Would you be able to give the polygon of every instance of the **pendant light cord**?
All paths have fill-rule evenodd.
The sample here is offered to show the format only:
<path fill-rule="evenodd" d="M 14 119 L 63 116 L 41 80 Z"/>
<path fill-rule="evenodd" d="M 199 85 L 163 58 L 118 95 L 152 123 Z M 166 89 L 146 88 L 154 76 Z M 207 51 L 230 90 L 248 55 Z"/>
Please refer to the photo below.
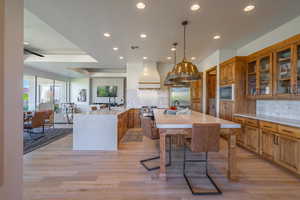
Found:
<path fill-rule="evenodd" d="M 184 21 L 185 22 L 182 22 L 183 27 L 184 25 L 184 59 L 186 59 L 186 26 L 188 25 L 188 21 Z"/>

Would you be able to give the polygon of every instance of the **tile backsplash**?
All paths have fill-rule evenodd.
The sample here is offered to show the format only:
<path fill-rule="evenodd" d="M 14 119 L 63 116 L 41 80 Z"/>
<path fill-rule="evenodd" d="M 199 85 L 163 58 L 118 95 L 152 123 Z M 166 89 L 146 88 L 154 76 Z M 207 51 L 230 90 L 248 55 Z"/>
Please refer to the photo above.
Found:
<path fill-rule="evenodd" d="M 278 100 L 258 100 L 256 104 L 256 113 L 270 116 L 279 117 L 290 119 L 300 119 L 300 101 L 296 101 Z"/>

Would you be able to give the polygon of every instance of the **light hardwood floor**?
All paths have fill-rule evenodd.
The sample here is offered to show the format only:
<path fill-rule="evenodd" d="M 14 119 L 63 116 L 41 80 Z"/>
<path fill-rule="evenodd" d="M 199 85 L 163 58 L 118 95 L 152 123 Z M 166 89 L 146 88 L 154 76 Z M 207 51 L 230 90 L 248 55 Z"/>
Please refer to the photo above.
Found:
<path fill-rule="evenodd" d="M 24 156 L 24 200 L 108 200 L 148 200 L 152 199 L 161 200 L 171 199 L 178 200 L 198 199 L 235 200 L 279 200 L 300 199 L 300 179 L 286 171 L 269 163 L 242 149 L 238 149 L 239 168 L 241 177 L 240 182 L 229 182 L 225 175 L 226 161 L 225 163 L 226 149 L 225 141 L 222 141 L 222 152 L 210 155 L 210 161 L 209 168 L 214 179 L 223 191 L 223 195 L 219 196 L 192 196 L 182 176 L 182 153 L 178 147 L 174 155 L 174 161 L 172 167 L 168 168 L 169 181 L 165 182 L 158 180 L 155 172 L 148 172 L 139 164 L 139 160 L 147 158 L 154 155 L 158 155 L 157 148 L 157 143 L 144 138 L 143 142 L 131 142 L 121 145 L 120 152 L 72 151 L 72 136 L 67 136 L 45 147 Z M 192 167 L 194 174 L 197 170 Z"/>

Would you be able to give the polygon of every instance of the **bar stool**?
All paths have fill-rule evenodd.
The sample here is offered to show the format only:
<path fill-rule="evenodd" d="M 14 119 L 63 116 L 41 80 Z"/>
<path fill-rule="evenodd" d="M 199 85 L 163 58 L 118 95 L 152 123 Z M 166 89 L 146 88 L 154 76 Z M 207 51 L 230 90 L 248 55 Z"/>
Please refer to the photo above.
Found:
<path fill-rule="evenodd" d="M 160 138 L 158 129 L 156 128 L 154 124 L 154 120 L 150 117 L 147 117 L 141 116 L 141 126 L 143 130 L 143 135 L 149 138 L 149 139 L 156 140 Z M 160 168 L 159 166 L 152 167 L 148 167 L 146 164 L 146 162 L 158 159 L 160 159 L 160 156 L 155 156 L 157 157 L 148 158 L 140 161 L 141 164 L 146 170 L 151 171 L 156 170 Z M 171 166 L 171 144 L 172 146 L 171 136 L 166 137 L 169 139 L 169 150 L 168 148 L 169 156 L 169 161 L 166 165 L 167 167 Z"/>
<path fill-rule="evenodd" d="M 188 186 L 191 191 L 193 195 L 213 195 L 222 194 L 222 192 L 213 180 L 208 173 L 208 152 L 219 152 L 220 129 L 220 124 L 210 123 L 212 124 L 193 124 L 191 138 L 185 138 L 184 151 L 183 174 Z M 188 178 L 186 174 L 186 162 L 190 162 L 194 163 L 196 162 L 205 163 L 205 174 L 208 179 L 214 187 L 216 191 L 210 192 L 196 192 Z M 186 157 L 186 149 L 188 149 L 192 152 L 197 153 L 205 153 L 205 159 L 197 160 L 187 160 Z"/>

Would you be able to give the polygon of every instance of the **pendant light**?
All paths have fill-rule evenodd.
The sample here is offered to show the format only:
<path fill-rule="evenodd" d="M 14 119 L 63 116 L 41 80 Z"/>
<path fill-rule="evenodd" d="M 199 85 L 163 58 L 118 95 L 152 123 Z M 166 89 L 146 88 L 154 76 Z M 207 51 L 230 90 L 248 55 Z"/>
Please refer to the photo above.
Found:
<path fill-rule="evenodd" d="M 175 50 L 174 53 L 174 66 L 172 70 L 173 71 L 168 72 L 167 76 L 166 77 L 164 82 L 164 86 L 173 87 L 189 87 L 189 84 L 181 83 L 170 80 L 171 77 L 174 76 L 175 72 L 176 62 L 176 52 L 177 48 L 175 47 L 179 44 L 178 43 L 174 43 L 173 45 Z"/>
<path fill-rule="evenodd" d="M 195 65 L 191 62 L 187 61 L 186 56 L 186 26 L 188 25 L 188 21 L 181 22 L 184 27 L 184 56 L 182 61 L 176 65 L 174 70 L 174 74 L 171 74 L 170 80 L 172 81 L 184 83 L 190 83 L 193 81 L 200 80 L 200 73 L 199 73 L 196 65 Z"/>

